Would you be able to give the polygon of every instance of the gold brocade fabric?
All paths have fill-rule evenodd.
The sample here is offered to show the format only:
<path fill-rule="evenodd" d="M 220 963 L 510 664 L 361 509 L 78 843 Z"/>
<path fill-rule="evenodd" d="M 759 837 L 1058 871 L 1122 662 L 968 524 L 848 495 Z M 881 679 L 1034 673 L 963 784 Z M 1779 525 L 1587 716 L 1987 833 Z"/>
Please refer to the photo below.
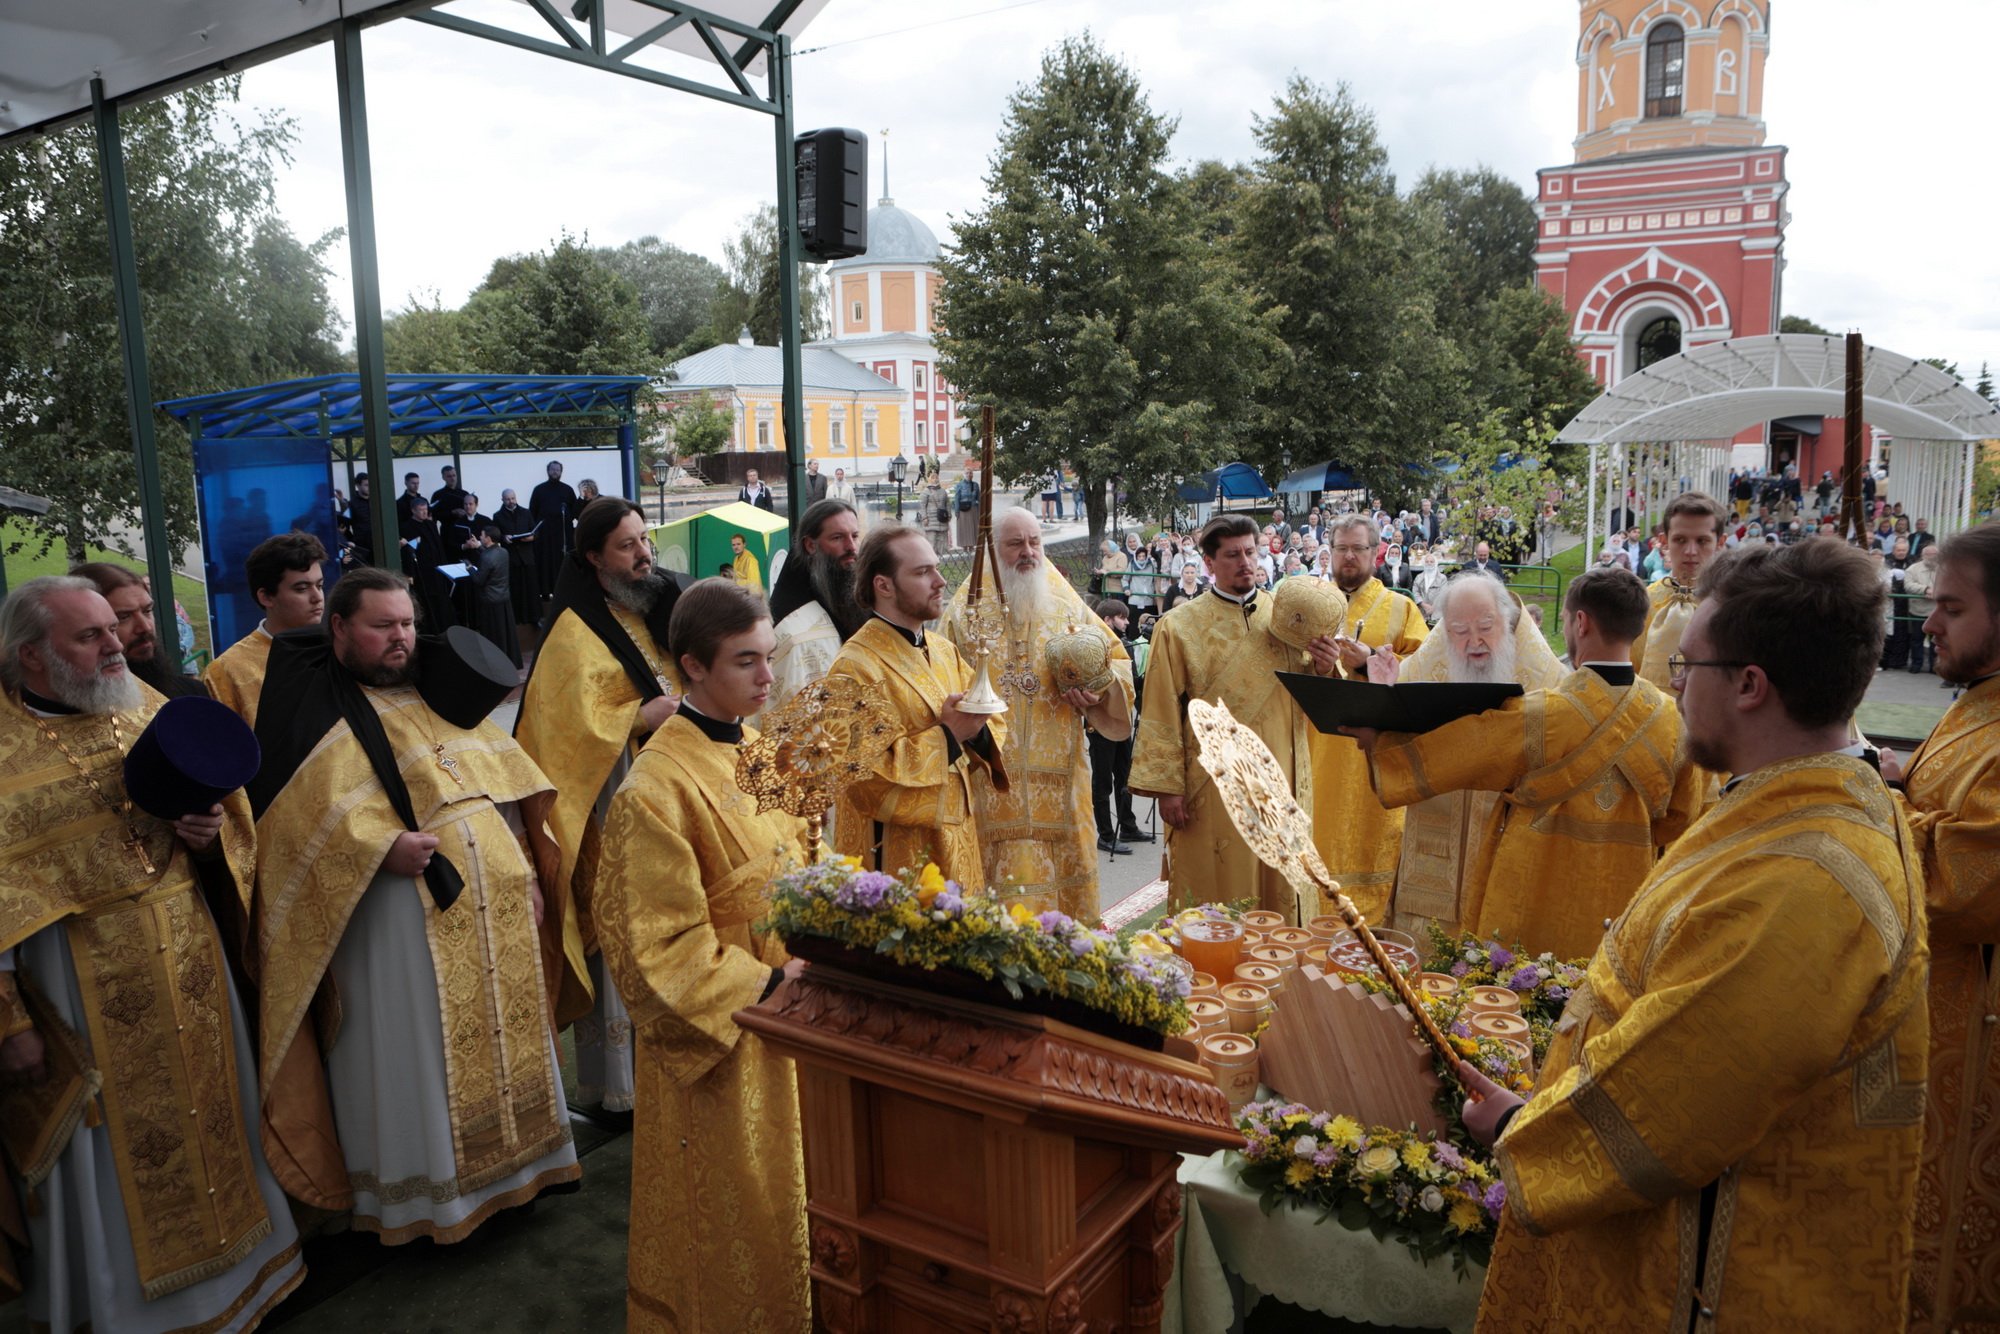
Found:
<path fill-rule="evenodd" d="M 458 1188 L 474 1191 L 551 1152 L 568 1137 L 567 1114 L 549 1046 L 549 1019 L 531 903 L 529 863 L 498 807 L 548 790 L 548 782 L 517 745 L 489 721 L 463 731 L 434 714 L 413 689 L 367 690 L 384 726 L 422 831 L 439 838 L 438 852 L 460 871 L 466 887 L 450 909 L 440 912 L 421 886 L 430 954 L 436 969 Z M 347 1176 L 332 1129 L 309 1107 L 296 1129 L 283 1111 L 297 1105 L 319 1059 L 314 1030 L 304 1028 L 310 1012 L 338 1013 L 325 973 L 348 922 L 402 828 L 358 742 L 341 721 L 326 735 L 257 823 L 261 851 L 256 908 L 262 966 L 260 1051 L 267 1157 L 288 1193 L 322 1207 L 336 1207 Z M 457 764 L 458 783 L 438 765 L 432 746 L 440 741 Z M 316 1156 L 330 1144 L 334 1161 Z M 330 1044 L 336 1031 L 316 1035 Z"/>
<path fill-rule="evenodd" d="M 778 938 L 754 936 L 751 925 L 767 912 L 769 880 L 801 859 L 802 821 L 777 811 L 762 814 L 733 781 L 737 747 L 711 740 L 685 718 L 668 719 L 643 749 L 611 807 L 598 898 L 603 955 L 634 1024 L 636 1094 L 628 1271 L 628 1329 L 635 1331 L 804 1331 L 809 1327 L 808 1260 L 801 1127 L 792 1062 L 736 1026 L 733 1013 L 758 1001 L 785 955 Z"/>
<path fill-rule="evenodd" d="M 1697 604 L 1693 590 L 1682 585 L 1669 575 L 1654 581 L 1648 588 L 1650 609 L 1646 625 L 1631 647 L 1631 656 L 1639 677 L 1672 696 L 1671 675 L 1667 665 L 1668 658 L 1679 652 L 1682 633 Z"/>
<path fill-rule="evenodd" d="M 1878 775 L 1860 759 L 1828 753 L 1774 763 L 1744 777 L 1670 850 L 1605 937 L 1559 1025 L 1531 1101 L 1514 1116 L 1496 1150 L 1508 1201 L 1483 1294 L 1478 1328 L 1488 1334 L 1901 1329 L 1905 1310 L 1926 1066 L 1925 929 L 1921 884 L 1911 838 Z M 1706 1263 L 1697 1273 L 1697 1249 L 1706 1230 Z"/>
<path fill-rule="evenodd" d="M 889 873 L 934 862 L 967 892 L 984 891 L 986 883 L 979 829 L 973 811 L 971 770 L 989 766 L 968 748 L 953 763 L 939 717 L 946 696 L 970 689 L 974 675 L 950 641 L 941 634 L 927 634 L 922 649 L 912 645 L 887 622 L 872 616 L 842 647 L 827 676 L 847 675 L 888 702 L 907 728 L 874 767 L 873 776 L 841 791 L 834 826 L 835 849 Z M 988 721 L 994 756 L 1003 756 L 1007 740 L 1007 715 L 1001 713 Z"/>
<path fill-rule="evenodd" d="M 1258 733 L 1289 780 L 1300 807 L 1311 810 L 1315 778 L 1309 757 L 1306 719 L 1275 673 L 1312 671 L 1310 655 L 1286 645 L 1270 633 L 1270 597 L 1260 594 L 1247 618 L 1241 606 L 1210 592 L 1176 606 L 1155 624 L 1129 786 L 1136 794 L 1184 796 L 1189 819 L 1183 828 L 1167 830 L 1171 905 L 1176 907 L 1254 897 L 1259 907 L 1296 917 L 1296 893 L 1279 872 L 1264 865 L 1242 839 L 1199 757 L 1199 745 L 1187 721 L 1187 704 L 1195 699 L 1225 704 L 1238 722 Z"/>
<path fill-rule="evenodd" d="M 1455 936 L 1469 919 L 1466 902 L 1478 848 L 1496 809 L 1497 794 L 1486 791 L 1456 791 L 1425 799 L 1403 809 L 1404 826 L 1389 924 L 1422 937 L 1430 923 Z M 1532 619 L 1522 613 L 1515 630 L 1515 681 L 1529 691 L 1557 686 L 1568 673 Z M 1443 683 L 1450 678 L 1449 634 L 1430 635 L 1402 666 L 1398 682 Z"/>
<path fill-rule="evenodd" d="M 273 638 L 260 625 L 212 661 L 201 676 L 212 697 L 235 712 L 254 728 Z"/>
<path fill-rule="evenodd" d="M 559 1027 L 589 1012 L 591 1000 L 586 957 L 597 952 L 591 905 L 602 832 L 596 811 L 598 799 L 617 765 L 635 743 L 641 705 L 640 693 L 617 659 L 581 618 L 567 611 L 556 620 L 541 646 L 519 708 L 514 736 L 530 759 L 546 774 L 555 791 L 546 820 L 561 857 L 557 884 L 543 886 L 549 910 L 545 933 L 560 929 L 567 970 L 556 1004 Z M 655 645 L 642 617 L 609 603 L 611 613 L 671 689 L 679 688 L 665 654 Z"/>
<path fill-rule="evenodd" d="M 1011 885 L 1052 892 L 1058 909 L 1079 920 L 1095 923 L 1099 915 L 1095 817 L 1091 810 L 1091 777 L 1085 719 L 1063 699 L 1046 665 L 1046 640 L 1074 628 L 1094 629 L 1107 641 L 1114 679 L 1090 714 L 1091 723 L 1115 738 L 1129 731 L 1132 710 L 1131 663 L 1122 643 L 1083 602 L 1056 569 L 1045 563 L 1041 573 L 1048 586 L 1049 612 L 1031 624 L 1010 623 L 1008 641 L 990 668 L 994 684 L 1007 700 L 1009 791 L 997 791 L 984 769 L 974 772 L 973 793 L 988 885 Z M 957 643 L 961 638 L 969 584 L 959 589 L 945 615 L 943 632 Z"/>
<path fill-rule="evenodd" d="M 1316 846 L 1329 872 L 1368 921 L 1386 921 L 1400 857 L 1404 823 L 1401 809 L 1385 809 L 1369 786 L 1368 760 L 1352 737 L 1312 732 L 1313 801 L 1311 805 Z M 1389 645 L 1400 659 L 1409 659 L 1427 639 L 1428 628 L 1415 602 L 1371 578 L 1349 597 L 1345 634 L 1371 648 Z"/>
<path fill-rule="evenodd" d="M 195 882 L 191 859 L 170 825 L 135 809 L 130 817 L 153 871 L 130 844 L 127 823 L 96 795 L 13 695 L 0 696 L 0 948 L 12 948 L 51 924 L 63 923 L 86 1014 L 89 1053 L 103 1082 L 99 1104 L 111 1141 L 143 1294 L 151 1301 L 228 1270 L 269 1235 L 272 1225 L 257 1188 L 247 1129 L 238 1097 L 227 966 L 216 930 Z M 109 796 L 123 794 L 122 759 L 108 716 L 78 715 L 43 719 Z M 222 846 L 230 873 L 247 885 L 254 868 L 247 801 L 237 792 L 226 801 Z M 127 749 L 164 701 L 147 688 L 142 708 L 116 716 Z M 34 1102 L 0 1089 L 0 1121 L 16 1121 Z"/>
<path fill-rule="evenodd" d="M 2000 1109 L 2000 987 L 1987 957 L 2000 939 L 2000 679 L 1991 679 L 1962 694 L 1906 766 L 1906 813 L 1922 855 L 1931 940 L 1931 1060 L 1923 1168 L 1918 1184 L 1911 1320 L 1914 1331 L 2000 1329 Z"/>
<path fill-rule="evenodd" d="M 1655 864 L 1657 851 L 1689 828 L 1698 813 L 1705 780 L 1681 756 L 1682 728 L 1675 704 L 1643 681 L 1616 688 L 1588 668 L 1570 673 L 1556 690 L 1538 690 L 1419 736 L 1384 736 L 1375 747 L 1371 775 L 1382 802 L 1400 805 L 1459 790 L 1501 793 L 1495 817 L 1478 832 L 1464 907 L 1465 929 L 1565 959 L 1588 957 L 1602 940 L 1605 920 L 1620 913 Z"/>

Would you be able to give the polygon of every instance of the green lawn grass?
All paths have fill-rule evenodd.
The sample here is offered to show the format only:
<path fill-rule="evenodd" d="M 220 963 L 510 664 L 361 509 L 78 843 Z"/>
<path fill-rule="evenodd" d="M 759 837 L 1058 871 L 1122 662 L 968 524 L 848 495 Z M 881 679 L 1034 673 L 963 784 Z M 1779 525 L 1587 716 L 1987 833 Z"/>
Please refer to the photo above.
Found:
<path fill-rule="evenodd" d="M 30 578 L 66 572 L 71 565 L 60 542 L 40 553 L 41 536 L 38 531 L 14 518 L 0 519 L 0 552 L 5 552 L 4 563 L 7 587 L 11 590 Z M 177 573 L 174 578 L 175 597 L 186 611 L 195 633 L 195 648 L 204 654 L 212 653 L 205 586 L 196 579 Z M 142 560 L 92 544 L 85 551 L 89 560 L 111 562 L 143 573 L 146 565 Z M 19 552 L 11 550 L 16 542 L 24 544 Z"/>

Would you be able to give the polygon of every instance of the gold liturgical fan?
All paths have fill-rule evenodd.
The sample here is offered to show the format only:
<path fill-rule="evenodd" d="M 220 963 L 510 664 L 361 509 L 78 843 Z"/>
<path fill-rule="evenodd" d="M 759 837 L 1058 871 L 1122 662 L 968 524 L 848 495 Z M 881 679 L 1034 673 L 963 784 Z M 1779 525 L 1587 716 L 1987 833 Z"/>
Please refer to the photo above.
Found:
<path fill-rule="evenodd" d="M 740 752 L 735 775 L 738 788 L 757 799 L 759 813 L 778 809 L 805 820 L 807 862 L 817 861 L 825 814 L 834 806 L 840 788 L 866 778 L 897 736 L 897 725 L 886 702 L 847 676 L 824 679 L 807 686 L 770 717 L 760 736 Z"/>
<path fill-rule="evenodd" d="M 1299 892 L 1314 891 L 1322 901 L 1331 902 L 1416 1021 L 1423 1039 L 1463 1084 L 1460 1059 L 1414 991 L 1325 866 L 1314 845 L 1310 819 L 1299 806 L 1279 765 L 1259 735 L 1234 719 L 1225 704 L 1194 700 L 1188 704 L 1188 715 L 1199 743 L 1199 762 L 1211 776 L 1235 827 L 1260 861 L 1281 873 Z"/>

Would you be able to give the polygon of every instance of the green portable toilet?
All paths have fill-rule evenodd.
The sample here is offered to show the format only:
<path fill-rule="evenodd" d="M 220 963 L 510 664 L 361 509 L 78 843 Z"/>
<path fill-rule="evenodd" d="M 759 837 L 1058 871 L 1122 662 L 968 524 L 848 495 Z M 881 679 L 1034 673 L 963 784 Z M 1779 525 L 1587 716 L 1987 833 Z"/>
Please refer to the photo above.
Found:
<path fill-rule="evenodd" d="M 763 588 L 768 594 L 776 554 L 787 549 L 789 538 L 787 519 L 742 502 L 732 502 L 649 530 L 660 563 L 666 568 L 700 578 L 716 575 L 720 566 L 733 561 L 732 536 L 742 535 L 747 548 L 759 561 Z"/>

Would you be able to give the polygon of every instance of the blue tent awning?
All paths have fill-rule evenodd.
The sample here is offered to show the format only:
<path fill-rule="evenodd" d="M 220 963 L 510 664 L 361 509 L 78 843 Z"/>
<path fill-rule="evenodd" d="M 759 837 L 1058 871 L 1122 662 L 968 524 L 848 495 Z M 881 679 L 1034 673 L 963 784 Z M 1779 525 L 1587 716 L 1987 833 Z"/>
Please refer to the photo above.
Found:
<path fill-rule="evenodd" d="M 1209 470 L 1181 484 L 1177 493 L 1180 499 L 1193 503 L 1210 503 L 1218 500 L 1267 498 L 1273 494 L 1255 469 L 1242 462 L 1232 462 L 1218 468 Z"/>
<path fill-rule="evenodd" d="M 1300 493 L 1316 491 L 1342 491 L 1362 489 L 1365 484 L 1344 465 L 1331 461 L 1294 471 L 1280 483 L 1277 490 L 1282 493 Z"/>
<path fill-rule="evenodd" d="M 643 375 L 508 376 L 395 374 L 387 375 L 391 435 L 426 434 L 491 426 L 515 419 L 588 419 L 611 424 L 631 417 L 636 392 L 648 382 Z M 202 437 L 307 439 L 360 436 L 363 429 L 359 375 L 347 373 L 282 382 L 162 402 L 155 406 L 186 423 Z"/>

